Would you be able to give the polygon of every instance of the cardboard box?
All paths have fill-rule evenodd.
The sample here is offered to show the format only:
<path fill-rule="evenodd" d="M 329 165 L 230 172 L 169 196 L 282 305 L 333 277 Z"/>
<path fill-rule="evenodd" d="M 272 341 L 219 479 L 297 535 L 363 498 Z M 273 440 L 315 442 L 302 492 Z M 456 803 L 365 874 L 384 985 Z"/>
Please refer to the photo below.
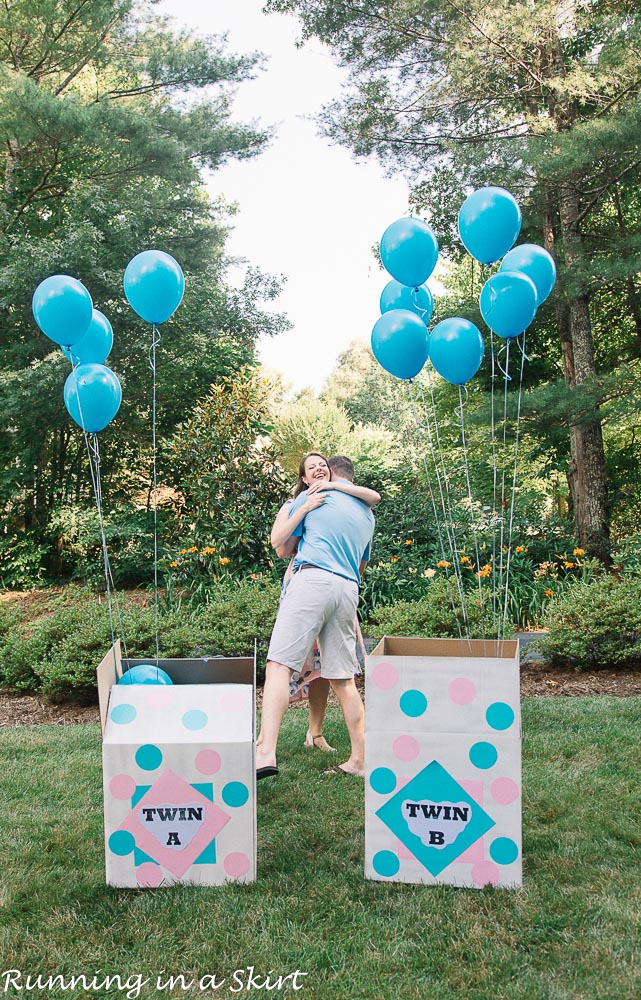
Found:
<path fill-rule="evenodd" d="M 116 681 L 128 667 L 151 660 L 122 660 L 118 642 L 104 658 L 97 670 L 102 733 L 106 874 L 109 886 L 139 888 L 182 883 L 215 885 L 230 880 L 249 882 L 256 879 L 256 803 L 254 746 L 255 712 L 255 658 L 160 659 L 157 664 L 172 677 L 173 685 L 118 685 Z"/>
<path fill-rule="evenodd" d="M 521 832 L 521 732 L 518 641 L 400 638 L 384 637 L 372 651 L 366 662 L 366 766 L 365 875 L 370 879 L 479 888 L 489 884 L 510 888 L 522 885 Z"/>

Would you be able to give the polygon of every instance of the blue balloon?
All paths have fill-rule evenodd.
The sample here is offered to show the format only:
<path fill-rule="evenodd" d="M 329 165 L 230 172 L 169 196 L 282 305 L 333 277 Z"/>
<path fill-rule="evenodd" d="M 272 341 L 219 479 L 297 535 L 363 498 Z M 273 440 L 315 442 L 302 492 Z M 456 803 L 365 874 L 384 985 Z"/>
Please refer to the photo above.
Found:
<path fill-rule="evenodd" d="M 554 259 L 543 247 L 533 244 L 523 244 L 513 248 L 507 253 L 500 265 L 500 271 L 508 270 L 521 272 L 531 279 L 536 286 L 538 302 L 539 305 L 547 299 L 556 282 L 556 267 Z"/>
<path fill-rule="evenodd" d="M 385 285 L 380 297 L 380 309 L 382 314 L 393 309 L 404 309 L 414 312 L 427 324 L 432 316 L 434 305 L 433 294 L 426 284 L 416 288 L 411 288 L 393 279 Z"/>
<path fill-rule="evenodd" d="M 93 305 L 90 294 L 80 281 L 70 275 L 55 275 L 44 280 L 37 286 L 32 299 L 32 311 L 36 322 L 42 332 L 57 344 L 67 346 L 73 345 L 84 336 L 91 321 Z"/>
<path fill-rule="evenodd" d="M 487 280 L 481 291 L 479 302 L 481 314 L 491 330 L 501 337 L 508 339 L 518 336 L 530 325 L 536 313 L 537 305 L 537 295 L 535 283 L 522 272 L 501 270 Z"/>
<path fill-rule="evenodd" d="M 118 681 L 119 685 L 149 684 L 168 685 L 174 684 L 171 678 L 163 669 L 151 664 L 140 664 L 132 667 L 127 670 Z"/>
<path fill-rule="evenodd" d="M 414 218 L 402 218 L 389 225 L 380 240 L 380 256 L 384 267 L 393 277 L 402 284 L 413 288 L 422 285 L 432 273 L 438 258 L 438 241 L 431 227 L 421 220 Z"/>
<path fill-rule="evenodd" d="M 105 428 L 115 416 L 121 404 L 122 394 L 120 383 L 113 371 L 101 364 L 82 364 L 72 370 L 64 385 L 64 403 L 70 415 L 77 424 L 89 433 L 96 433 Z"/>
<path fill-rule="evenodd" d="M 63 352 L 73 365 L 90 363 L 103 364 L 110 352 L 113 345 L 113 332 L 110 322 L 102 312 L 94 308 L 91 321 L 88 329 L 84 336 L 70 348 L 62 347 Z"/>
<path fill-rule="evenodd" d="M 522 216 L 518 203 L 511 193 L 500 187 L 488 186 L 475 191 L 464 202 L 459 212 L 458 228 L 461 239 L 468 252 L 481 263 L 490 264 L 500 259 L 513 245 L 521 229 Z"/>
<path fill-rule="evenodd" d="M 184 290 L 184 278 L 182 270 L 176 260 L 164 251 L 148 250 L 137 254 L 129 263 L 125 271 L 123 282 L 126 297 L 133 310 L 144 320 L 153 324 L 160 324 L 170 318 L 182 301 Z"/>
<path fill-rule="evenodd" d="M 430 358 L 433 366 L 442 377 L 453 384 L 461 385 L 473 377 L 479 369 L 484 353 L 484 342 L 480 331 L 474 324 L 464 318 L 452 317 L 442 321 L 435 326 L 430 336 L 429 346 Z"/>
<path fill-rule="evenodd" d="M 411 379 L 419 373 L 427 361 L 429 350 L 428 330 L 424 322 L 414 313 L 408 310 L 396 309 L 384 313 L 376 323 L 372 331 L 371 342 L 374 355 L 384 369 L 399 379 Z"/>

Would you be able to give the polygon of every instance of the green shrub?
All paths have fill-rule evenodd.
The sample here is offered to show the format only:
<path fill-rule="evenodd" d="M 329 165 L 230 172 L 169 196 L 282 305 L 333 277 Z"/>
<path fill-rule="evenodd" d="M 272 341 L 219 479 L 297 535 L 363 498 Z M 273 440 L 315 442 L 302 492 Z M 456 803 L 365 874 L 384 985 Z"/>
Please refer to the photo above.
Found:
<path fill-rule="evenodd" d="M 415 601 L 400 601 L 377 609 L 372 615 L 367 626 L 367 633 L 376 639 L 385 635 L 439 637 L 458 637 L 461 633 L 472 638 L 488 638 L 495 634 L 491 597 L 488 592 L 483 592 L 483 602 L 477 591 L 467 594 L 467 625 L 466 629 L 453 578 L 450 583 L 443 577 L 435 577 L 432 581 L 427 595 Z"/>
<path fill-rule="evenodd" d="M 555 666 L 573 666 L 579 669 L 594 669 L 641 665 L 641 578 L 626 576 L 619 580 L 613 576 L 603 576 L 591 582 L 579 582 L 552 600 L 544 624 L 550 632 L 536 642 L 537 649 L 546 661 Z"/>
<path fill-rule="evenodd" d="M 45 615 L 32 623 L 15 617 L 0 634 L 0 684 L 16 691 L 39 691 L 52 701 L 96 702 L 95 669 L 112 643 L 107 602 L 91 592 L 69 587 Z M 271 583 L 249 581 L 238 584 L 219 585 L 208 593 L 208 603 L 189 607 L 179 604 L 161 609 L 158 619 L 159 654 L 164 658 L 186 658 L 205 655 L 251 656 L 257 640 L 259 673 L 263 671 L 267 645 L 277 610 L 279 587 Z M 154 657 L 156 646 L 153 601 L 143 606 L 134 600 L 124 600 L 120 594 L 119 601 L 124 637 L 123 652 L 133 658 Z M 121 634 L 114 606 L 114 628 L 116 636 Z"/>

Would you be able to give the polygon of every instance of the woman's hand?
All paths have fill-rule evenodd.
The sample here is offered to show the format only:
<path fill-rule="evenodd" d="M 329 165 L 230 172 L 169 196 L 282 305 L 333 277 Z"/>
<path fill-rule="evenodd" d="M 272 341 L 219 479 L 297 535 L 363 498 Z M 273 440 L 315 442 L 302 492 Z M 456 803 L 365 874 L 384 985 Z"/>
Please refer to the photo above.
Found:
<path fill-rule="evenodd" d="M 309 490 L 307 498 L 301 509 L 306 513 L 312 511 L 326 502 L 327 497 L 324 496 L 317 490 L 310 493 Z"/>
<path fill-rule="evenodd" d="M 328 479 L 318 479 L 320 480 L 315 480 L 308 486 L 306 491 L 308 496 L 319 491 L 336 490 L 336 485 Z"/>

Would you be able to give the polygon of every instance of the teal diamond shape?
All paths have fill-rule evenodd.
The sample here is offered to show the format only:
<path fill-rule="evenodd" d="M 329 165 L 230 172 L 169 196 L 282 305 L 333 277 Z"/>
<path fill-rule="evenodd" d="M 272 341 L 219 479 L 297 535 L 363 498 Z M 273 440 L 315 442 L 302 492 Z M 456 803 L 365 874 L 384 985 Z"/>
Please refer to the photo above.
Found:
<path fill-rule="evenodd" d="M 438 761 L 434 760 L 391 797 L 376 813 L 385 825 L 433 876 L 437 876 L 482 836 L 494 826 L 495 822 L 446 770 Z M 438 841 L 440 833 L 428 831 L 429 823 L 422 811 L 421 802 L 429 816 L 449 820 L 453 819 L 461 824 L 461 831 L 456 835 L 456 826 L 449 828 L 449 837 L 454 831 L 455 837 L 451 843 L 432 846 L 410 829 L 410 818 L 418 817 L 419 822 L 423 821 L 422 832 Z M 436 821 L 435 830 L 439 827 Z"/>

